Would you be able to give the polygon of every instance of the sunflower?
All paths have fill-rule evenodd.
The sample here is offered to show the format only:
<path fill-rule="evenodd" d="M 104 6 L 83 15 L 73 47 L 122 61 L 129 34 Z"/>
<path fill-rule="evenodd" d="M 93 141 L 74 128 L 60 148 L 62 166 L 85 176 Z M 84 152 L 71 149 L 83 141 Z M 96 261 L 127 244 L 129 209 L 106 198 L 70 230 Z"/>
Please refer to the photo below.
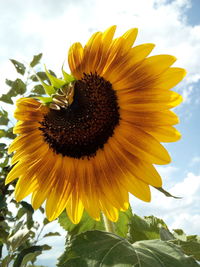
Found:
<path fill-rule="evenodd" d="M 183 100 L 179 94 L 169 90 L 184 78 L 186 70 L 171 66 L 176 60 L 175 56 L 165 55 L 148 56 L 154 47 L 154 44 L 148 43 L 132 47 L 137 35 L 137 29 L 131 29 L 119 38 L 113 39 L 116 27 L 112 26 L 104 32 L 98 32 L 93 35 L 84 47 L 79 43 L 72 44 L 68 54 L 68 61 L 72 76 L 63 71 L 64 79 L 57 79 L 46 70 L 52 85 L 42 83 L 49 96 L 49 102 L 44 105 L 38 99 L 28 98 L 22 98 L 17 101 L 15 115 L 18 121 L 13 131 L 18 135 L 9 148 L 9 152 L 15 152 L 11 162 L 14 166 L 7 177 L 6 184 L 19 177 L 15 190 L 16 201 L 20 201 L 32 192 L 32 206 L 37 210 L 46 200 L 46 216 L 51 221 L 58 217 L 65 208 L 73 224 L 79 222 L 85 209 L 89 215 L 96 220 L 100 219 L 101 211 L 110 221 L 118 221 L 118 210 L 125 211 L 129 206 L 129 192 L 141 200 L 149 202 L 151 198 L 150 186 L 162 188 L 162 179 L 152 164 L 169 164 L 170 156 L 160 142 L 170 142 L 177 141 L 180 137 L 180 133 L 172 126 L 178 123 L 178 117 L 170 109 L 178 105 Z"/>

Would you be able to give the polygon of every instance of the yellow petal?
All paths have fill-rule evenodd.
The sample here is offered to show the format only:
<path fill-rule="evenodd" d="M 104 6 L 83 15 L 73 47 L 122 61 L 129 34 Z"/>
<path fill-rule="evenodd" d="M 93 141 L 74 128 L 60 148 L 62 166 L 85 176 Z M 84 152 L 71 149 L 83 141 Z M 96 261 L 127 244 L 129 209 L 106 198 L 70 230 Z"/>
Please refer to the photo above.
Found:
<path fill-rule="evenodd" d="M 151 200 L 151 194 L 149 186 L 141 180 L 138 179 L 131 175 L 127 176 L 123 179 L 123 184 L 126 189 L 127 190 L 132 194 L 138 198 L 146 202 L 150 202 Z"/>
<path fill-rule="evenodd" d="M 129 48 L 132 47 L 132 46 L 134 43 L 136 39 L 138 33 L 138 29 L 137 28 L 133 28 L 127 31 L 127 32 L 122 35 L 122 37 L 126 40 L 126 44 Z"/>
<path fill-rule="evenodd" d="M 125 146 L 128 151 L 133 154 L 140 159 L 151 163 L 163 165 L 161 164 L 168 164 L 171 160 L 169 155 L 166 149 L 154 138 L 137 127 L 133 127 L 126 123 L 123 123 L 123 127 L 121 121 L 121 126 L 122 126 L 119 131 L 116 131 L 117 133 L 116 139 L 119 140 L 120 144 Z"/>
<path fill-rule="evenodd" d="M 36 181 L 35 177 L 29 177 L 29 180 L 26 175 L 21 177 L 20 178 L 17 182 L 15 189 L 15 197 L 17 201 L 20 201 L 26 197 L 35 190 L 38 186 L 37 179 Z"/>
<path fill-rule="evenodd" d="M 58 166 L 58 168 L 55 174 L 57 178 L 47 198 L 46 205 L 46 213 L 49 220 L 51 221 L 58 217 L 65 208 L 66 206 L 72 190 L 72 184 L 70 176 L 74 177 L 73 176 L 73 171 L 74 167 L 72 161 L 68 160 L 67 165 L 67 170 L 65 169 L 66 167 L 65 163 L 66 163 L 65 159 L 62 159 L 61 166 Z"/>
<path fill-rule="evenodd" d="M 181 135 L 178 130 L 177 130 L 172 126 L 153 127 L 149 126 L 143 126 L 142 129 L 147 132 L 153 136 L 160 142 L 173 142 L 178 141 L 181 137 Z"/>
<path fill-rule="evenodd" d="M 71 195 L 68 202 L 66 207 L 67 213 L 70 219 L 74 224 L 78 224 L 80 221 L 81 220 L 84 208 L 84 207 L 81 200 L 78 192 L 76 188 L 74 188 L 74 190 Z"/>
<path fill-rule="evenodd" d="M 90 216 L 96 220 L 100 220 L 100 213 L 98 197 L 99 193 L 97 178 L 95 175 L 95 170 L 93 169 L 93 165 L 92 160 L 80 160 L 82 161 L 78 161 L 76 168 L 76 178 L 77 188 L 79 189 L 80 195 L 81 200 L 84 206 L 84 207 Z"/>
<path fill-rule="evenodd" d="M 169 110 L 167 110 L 156 112 L 133 112 L 125 110 L 121 110 L 120 112 L 121 118 L 125 121 L 137 126 L 154 126 L 152 127 L 158 126 L 162 126 L 173 125 L 179 123 L 179 119 L 177 115 L 173 112 Z"/>
<path fill-rule="evenodd" d="M 167 70 L 156 80 L 155 85 L 156 87 L 164 89 L 170 89 L 175 86 L 185 77 L 186 73 L 186 71 L 184 69 L 180 68 L 170 68 Z"/>
<path fill-rule="evenodd" d="M 141 180 L 148 184 L 153 186 L 160 187 L 162 186 L 162 181 L 160 176 L 152 164 L 147 163 L 142 160 L 141 160 L 125 150 L 125 148 L 120 146 L 117 142 L 115 138 L 110 139 L 110 145 L 112 152 L 114 158 L 116 163 L 113 167 L 113 169 L 116 169 L 121 168 L 121 173 L 124 173 L 125 177 L 126 175 L 130 176 L 130 174 L 136 178 Z"/>
<path fill-rule="evenodd" d="M 99 201 L 100 203 L 101 209 L 105 215 L 110 221 L 115 222 L 118 220 L 119 214 L 118 210 L 114 207 L 111 204 L 110 206 L 110 202 L 106 200 L 106 199 L 102 197 L 102 199 L 101 197 Z"/>
<path fill-rule="evenodd" d="M 139 73 L 140 71 L 140 75 L 144 72 L 146 72 L 147 75 L 157 75 L 167 70 L 176 60 L 177 59 L 173 56 L 169 55 L 154 55 L 156 56 L 152 56 L 145 59 L 143 63 L 139 66 L 136 72 Z"/>
<path fill-rule="evenodd" d="M 82 65 L 83 55 L 83 48 L 81 44 L 79 43 L 75 43 L 70 47 L 68 55 L 68 60 L 69 66 L 74 77 L 77 77 L 75 78 L 80 79 L 82 77 L 83 73 Z"/>
<path fill-rule="evenodd" d="M 112 26 L 106 30 L 102 35 L 101 48 L 101 53 L 98 66 L 96 68 L 97 73 L 100 75 L 107 61 L 108 57 L 108 52 L 111 45 L 112 40 L 116 29 L 116 26 Z"/>
<path fill-rule="evenodd" d="M 126 92 L 122 91 L 118 91 L 118 94 L 119 104 L 122 109 L 133 111 L 133 110 L 145 112 L 149 112 L 160 111 L 172 108 L 178 105 L 182 102 L 182 95 L 181 97 L 178 93 L 171 91 L 166 91 L 160 92 L 160 90 L 139 90 L 131 92 L 132 91 Z"/>

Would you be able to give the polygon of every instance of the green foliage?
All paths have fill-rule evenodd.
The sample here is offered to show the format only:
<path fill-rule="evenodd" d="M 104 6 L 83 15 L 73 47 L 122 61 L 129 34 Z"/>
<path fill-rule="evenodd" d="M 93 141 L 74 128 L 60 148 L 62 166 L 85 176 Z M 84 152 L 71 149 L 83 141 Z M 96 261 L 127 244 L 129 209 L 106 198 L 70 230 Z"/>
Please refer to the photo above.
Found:
<path fill-rule="evenodd" d="M 79 224 L 75 225 L 71 223 L 65 212 L 61 214 L 58 221 L 63 228 L 67 231 L 69 236 L 65 252 L 61 257 L 58 265 L 59 267 L 70 266 L 103 266 L 107 266 L 108 262 L 102 263 L 98 257 L 109 258 L 106 260 L 111 260 L 110 266 L 133 266 L 133 264 L 139 264 L 136 259 L 139 254 L 140 265 L 146 267 L 151 265 L 154 266 L 199 266 L 195 260 L 200 260 L 200 237 L 196 236 L 187 236 L 182 230 L 178 229 L 171 233 L 163 220 L 152 216 L 145 216 L 144 218 L 132 213 L 131 208 L 126 212 L 120 212 L 119 220 L 114 224 L 115 228 L 115 232 L 122 241 L 123 249 L 119 246 L 117 250 L 114 249 L 116 245 L 109 245 L 106 250 L 105 244 L 109 244 L 107 237 L 102 242 L 103 232 L 96 231 L 99 239 L 91 233 L 89 238 L 87 235 L 89 230 L 105 230 L 103 219 L 99 222 L 94 221 L 85 211 L 83 217 Z M 107 254 L 108 251 L 112 251 L 113 259 Z M 99 244 L 96 252 L 95 249 L 95 244 Z M 133 244 L 133 248 L 130 251 L 130 245 Z M 192 256 L 192 258 L 188 258 L 184 255 Z M 163 265 L 158 265 L 161 260 Z M 105 249 L 105 255 L 101 251 Z M 90 249 L 94 254 L 90 255 Z M 135 261 L 132 260 L 135 254 Z M 88 255 L 89 259 L 87 260 L 86 254 Z M 127 246 L 123 245 L 125 244 L 130 244 Z M 117 258 L 119 262 L 115 262 Z M 159 258 L 158 262 L 155 261 Z M 130 255 L 131 259 L 128 258 Z M 88 240 L 90 241 L 88 245 Z"/>
<path fill-rule="evenodd" d="M 132 244 L 133 243 L 140 240 L 142 240 L 161 239 L 161 229 L 163 229 L 168 230 L 167 226 L 164 222 L 164 221 L 153 216 L 150 216 L 142 218 L 135 214 L 130 218 L 129 231 L 129 240 Z"/>
<path fill-rule="evenodd" d="M 194 235 L 187 236 L 183 231 L 184 230 L 179 229 L 175 229 L 174 232 L 174 236 L 176 236 L 176 240 L 175 238 L 172 242 L 175 244 L 179 245 L 182 249 L 186 255 L 193 255 L 196 260 L 200 261 L 200 236 Z"/>
<path fill-rule="evenodd" d="M 15 181 L 10 185 L 5 185 L 5 179 L 11 168 L 10 163 L 10 155 L 7 154 L 8 143 L 12 141 L 16 136 L 13 132 L 13 128 L 12 115 L 8 113 L 5 109 L 1 108 L 0 111 L 0 136 L 1 140 L 0 145 L 0 266 L 5 267 L 13 266 L 18 267 L 28 266 L 29 262 L 33 267 L 38 256 L 52 248 L 47 245 L 38 245 L 37 243 L 45 237 L 47 240 L 59 235 L 59 232 L 43 234 L 46 225 L 51 223 L 45 218 L 42 224 L 33 219 L 34 211 L 31 205 L 25 201 L 22 201 L 18 203 L 11 197 L 14 191 Z M 8 93 L 1 96 L 0 101 L 4 102 L 4 107 L 8 104 L 13 104 L 15 99 L 24 96 L 31 96 L 35 97 L 39 95 L 44 95 L 44 88 L 39 84 L 37 79 L 34 80 L 30 74 L 32 70 L 32 68 L 38 64 L 43 54 L 38 55 L 34 56 L 27 69 L 21 62 L 12 59 L 11 61 L 14 65 L 17 72 L 21 74 L 24 77 L 13 80 L 6 79 L 6 83 L 9 87 Z M 36 74 L 46 81 L 47 77 L 45 73 L 40 71 Z M 40 212 L 44 215 L 44 209 L 40 207 Z M 16 211 L 16 215 L 13 211 L 13 204 Z"/>
<path fill-rule="evenodd" d="M 155 239 L 156 240 L 151 240 L 135 242 L 133 245 L 125 239 L 110 233 L 95 230 L 80 234 L 74 237 L 68 244 L 66 250 L 59 260 L 58 267 L 63 267 L 67 266 L 74 267 L 78 266 L 87 267 L 91 266 L 96 267 L 119 266 L 128 267 L 137 266 L 144 267 L 151 266 L 158 267 L 162 266 L 167 267 L 192 267 L 199 266 L 197 262 L 191 257 L 186 257 L 182 251 L 175 245 L 169 242 Z"/>

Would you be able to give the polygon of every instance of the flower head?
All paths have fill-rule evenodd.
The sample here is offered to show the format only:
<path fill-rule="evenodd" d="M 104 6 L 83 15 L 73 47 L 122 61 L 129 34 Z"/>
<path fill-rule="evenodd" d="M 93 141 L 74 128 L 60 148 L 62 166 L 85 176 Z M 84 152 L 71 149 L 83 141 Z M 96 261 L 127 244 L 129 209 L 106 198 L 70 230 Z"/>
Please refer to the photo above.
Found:
<path fill-rule="evenodd" d="M 137 29 L 131 29 L 119 38 L 113 39 L 116 27 L 114 26 L 103 32 L 94 33 L 84 48 L 80 43 L 73 44 L 69 51 L 68 60 L 72 75 L 72 77 L 63 71 L 64 79 L 62 80 L 56 78 L 46 71 L 52 85 L 42 84 L 49 95 L 48 105 L 43 105 L 37 100 L 29 98 L 22 98 L 17 101 L 17 108 L 14 115 L 18 120 L 13 132 L 18 135 L 9 148 L 9 152 L 15 152 L 11 162 L 15 165 L 7 177 L 6 184 L 19 177 L 15 190 L 15 198 L 19 201 L 32 192 L 32 205 L 37 210 L 46 199 L 46 213 L 49 220 L 56 219 L 65 208 L 73 223 L 79 223 L 84 209 L 96 220 L 99 220 L 101 211 L 112 221 L 118 220 L 118 210 L 125 211 L 129 205 L 129 192 L 144 201 L 150 201 L 150 186 L 161 187 L 162 183 L 161 179 L 153 164 L 166 164 L 170 162 L 170 156 L 160 142 L 170 142 L 177 141 L 180 137 L 180 133 L 172 126 L 178 123 L 178 118 L 170 109 L 178 105 L 182 99 L 179 94 L 170 90 L 174 86 L 185 76 L 185 69 L 170 67 L 176 61 L 175 57 L 168 55 L 162 55 L 147 57 L 153 49 L 154 44 L 144 44 L 132 47 L 137 35 Z M 41 97 L 41 101 L 45 99 Z"/>

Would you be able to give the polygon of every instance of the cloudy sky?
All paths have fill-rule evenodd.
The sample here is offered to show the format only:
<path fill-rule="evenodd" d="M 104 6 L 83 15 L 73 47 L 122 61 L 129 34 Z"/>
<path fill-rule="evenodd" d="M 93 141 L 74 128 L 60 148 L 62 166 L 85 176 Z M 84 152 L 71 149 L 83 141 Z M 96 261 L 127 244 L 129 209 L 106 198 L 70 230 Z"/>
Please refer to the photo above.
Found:
<path fill-rule="evenodd" d="M 66 58 L 69 46 L 74 42 L 78 41 L 85 43 L 92 33 L 99 30 L 103 31 L 112 24 L 118 25 L 117 35 L 130 28 L 139 27 L 139 33 L 136 44 L 146 43 L 155 43 L 156 47 L 152 54 L 172 54 L 178 59 L 174 66 L 184 67 L 187 71 L 187 76 L 176 89 L 184 98 L 184 103 L 176 109 L 181 122 L 177 127 L 182 132 L 182 140 L 176 143 L 166 145 L 173 159 L 170 165 L 158 168 L 163 177 L 165 188 L 175 195 L 183 197 L 181 200 L 169 199 L 153 191 L 153 200 L 149 205 L 131 197 L 131 204 L 134 212 L 142 216 L 153 214 L 162 218 L 169 224 L 170 228 L 184 228 L 188 234 L 200 234 L 200 215 L 199 211 L 200 195 L 200 128 L 199 124 L 200 112 L 200 23 L 200 0 L 101 0 L 29 0 L 25 1 L 19 0 L 0 0 L 0 68 L 1 72 L 0 83 L 0 94 L 5 93 L 8 89 L 4 82 L 5 78 L 16 79 L 16 72 L 9 61 L 10 57 L 25 63 L 32 59 L 33 54 L 43 52 L 43 62 L 50 68 L 60 74 L 60 68 Z M 55 266 L 54 256 L 62 251 L 63 238 L 54 239 L 54 255 L 41 255 L 39 263 L 49 266 Z"/>

